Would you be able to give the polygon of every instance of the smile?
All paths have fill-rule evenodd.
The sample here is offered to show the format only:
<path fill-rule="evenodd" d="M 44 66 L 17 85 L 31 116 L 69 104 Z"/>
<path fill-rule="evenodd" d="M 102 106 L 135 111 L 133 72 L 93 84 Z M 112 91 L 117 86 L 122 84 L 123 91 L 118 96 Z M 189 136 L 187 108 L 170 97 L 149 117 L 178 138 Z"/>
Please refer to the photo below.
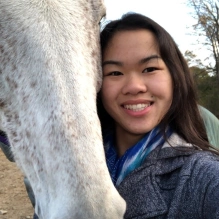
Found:
<path fill-rule="evenodd" d="M 150 106 L 152 104 L 134 104 L 130 105 L 131 104 L 127 105 L 122 106 L 126 109 L 134 111 L 141 111 Z"/>

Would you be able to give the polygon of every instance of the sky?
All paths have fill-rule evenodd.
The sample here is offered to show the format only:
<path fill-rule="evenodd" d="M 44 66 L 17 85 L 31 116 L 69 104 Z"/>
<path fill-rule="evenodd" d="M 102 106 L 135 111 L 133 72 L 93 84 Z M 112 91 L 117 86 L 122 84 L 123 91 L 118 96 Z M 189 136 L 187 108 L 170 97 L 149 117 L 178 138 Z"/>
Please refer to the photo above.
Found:
<path fill-rule="evenodd" d="M 197 36 L 192 35 L 193 30 L 192 27 L 197 21 L 191 16 L 192 9 L 186 5 L 186 0 L 104 0 L 106 8 L 106 20 L 113 20 L 121 17 L 125 13 L 131 11 L 140 13 L 145 15 L 149 17 L 158 23 L 168 31 L 178 45 L 180 49 L 183 54 L 187 50 L 193 51 L 194 54 L 203 61 L 207 57 L 211 54 L 205 49 L 201 43 L 198 43 L 198 39 Z"/>

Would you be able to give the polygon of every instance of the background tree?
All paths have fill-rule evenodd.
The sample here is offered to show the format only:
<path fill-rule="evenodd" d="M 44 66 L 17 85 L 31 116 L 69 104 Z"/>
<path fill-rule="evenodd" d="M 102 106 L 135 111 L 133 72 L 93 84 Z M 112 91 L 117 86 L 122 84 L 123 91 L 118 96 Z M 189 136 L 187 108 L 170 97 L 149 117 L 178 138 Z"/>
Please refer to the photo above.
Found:
<path fill-rule="evenodd" d="M 212 69 L 212 74 L 216 75 L 216 79 L 219 87 L 219 1 L 217 0 L 188 0 L 188 2 L 189 6 L 193 8 L 194 12 L 193 16 L 197 21 L 197 22 L 193 27 L 196 32 L 200 37 L 203 36 L 205 37 L 205 40 L 203 44 L 206 46 L 206 49 L 210 49 L 212 52 L 215 63 L 215 64 Z"/>
<path fill-rule="evenodd" d="M 184 55 L 184 56 L 187 61 L 194 79 L 197 88 L 198 98 L 198 103 L 208 109 L 219 118 L 219 87 L 216 79 L 216 75 L 215 75 L 211 73 L 211 69 L 202 64 L 201 60 L 197 58 L 197 57 L 194 53 L 190 51 L 186 51 Z"/>

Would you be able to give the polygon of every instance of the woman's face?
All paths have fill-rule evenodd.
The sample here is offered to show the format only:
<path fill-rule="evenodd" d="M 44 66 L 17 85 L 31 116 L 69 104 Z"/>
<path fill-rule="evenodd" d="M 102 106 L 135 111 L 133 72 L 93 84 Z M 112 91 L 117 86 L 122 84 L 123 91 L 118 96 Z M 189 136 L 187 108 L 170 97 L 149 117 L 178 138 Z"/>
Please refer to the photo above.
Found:
<path fill-rule="evenodd" d="M 160 56 L 155 37 L 150 31 L 144 30 L 132 30 L 130 31 L 121 31 L 116 33 L 108 44 L 103 54 L 103 82 L 101 94 L 103 104 L 106 110 L 111 116 L 115 120 L 117 136 L 136 135 L 143 135 L 151 130 L 158 125 L 171 106 L 173 93 L 173 88 L 171 76 L 169 70 Z"/>

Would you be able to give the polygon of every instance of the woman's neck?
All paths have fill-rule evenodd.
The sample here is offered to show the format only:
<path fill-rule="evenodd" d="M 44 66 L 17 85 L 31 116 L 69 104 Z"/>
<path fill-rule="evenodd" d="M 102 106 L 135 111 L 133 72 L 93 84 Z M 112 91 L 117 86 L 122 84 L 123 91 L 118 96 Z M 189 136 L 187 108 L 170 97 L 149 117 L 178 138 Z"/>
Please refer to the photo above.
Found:
<path fill-rule="evenodd" d="M 124 132 L 119 129 L 116 128 L 115 137 L 115 145 L 117 152 L 118 156 L 121 157 L 125 152 L 139 141 L 145 134 L 135 134 L 127 132 Z"/>

